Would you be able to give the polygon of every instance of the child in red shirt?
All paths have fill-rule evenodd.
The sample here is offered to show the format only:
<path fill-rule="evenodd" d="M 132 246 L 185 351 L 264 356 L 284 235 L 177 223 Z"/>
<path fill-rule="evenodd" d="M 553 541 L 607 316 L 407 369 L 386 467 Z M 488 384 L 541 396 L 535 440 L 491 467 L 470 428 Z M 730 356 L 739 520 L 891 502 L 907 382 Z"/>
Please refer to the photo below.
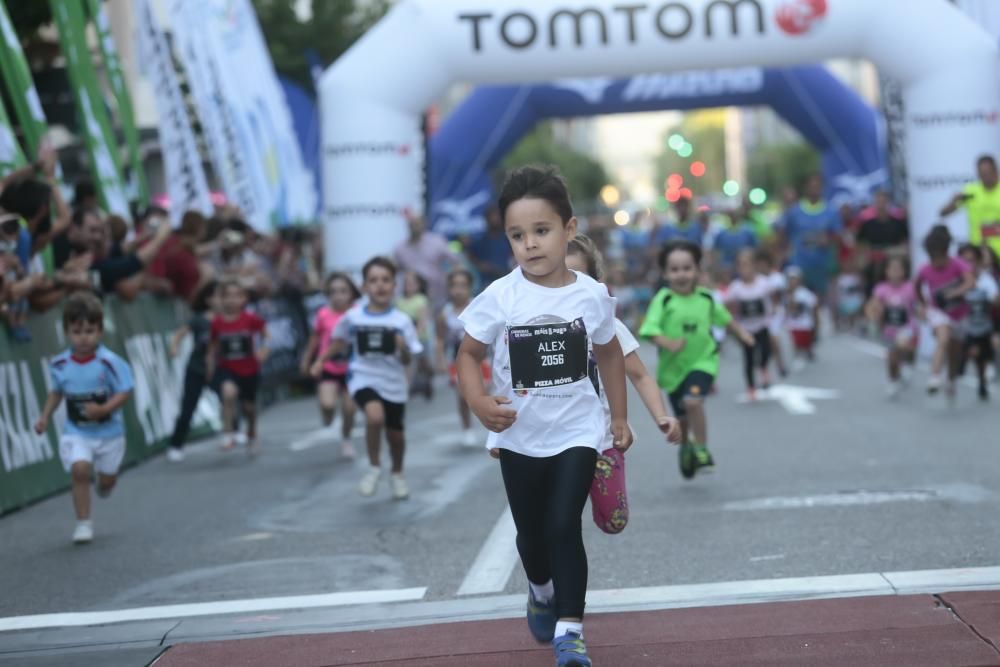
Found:
<path fill-rule="evenodd" d="M 208 376 L 212 378 L 212 386 L 218 392 L 223 404 L 223 425 L 225 436 L 222 446 L 223 450 L 230 451 L 235 447 L 235 420 L 238 401 L 247 423 L 247 450 L 250 455 L 257 455 L 260 450 L 256 429 L 257 424 L 256 399 L 259 384 L 260 364 L 267 356 L 266 348 L 255 349 L 255 337 L 260 335 L 262 342 L 267 340 L 266 323 L 260 316 L 245 310 L 248 299 L 245 289 L 236 281 L 225 281 L 220 286 L 221 313 L 212 320 L 207 357 Z"/>

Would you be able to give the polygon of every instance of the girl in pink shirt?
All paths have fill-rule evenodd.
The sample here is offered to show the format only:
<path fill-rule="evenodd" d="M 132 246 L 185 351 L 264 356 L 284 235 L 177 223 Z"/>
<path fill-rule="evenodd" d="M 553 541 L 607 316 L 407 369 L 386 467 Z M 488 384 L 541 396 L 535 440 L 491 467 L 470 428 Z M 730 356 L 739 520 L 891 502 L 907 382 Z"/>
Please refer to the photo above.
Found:
<path fill-rule="evenodd" d="M 888 394 L 891 399 L 897 396 L 902 387 L 901 372 L 903 363 L 913 363 L 918 340 L 918 329 L 916 315 L 917 300 L 913 282 L 906 279 L 909 273 L 907 261 L 901 257 L 891 257 L 885 266 L 885 280 L 876 286 L 866 308 L 867 317 L 881 329 L 882 337 L 889 347 L 887 358 L 887 366 L 889 381 Z"/>
<path fill-rule="evenodd" d="M 915 287 L 916 297 L 925 311 L 926 320 L 933 330 L 937 343 L 932 362 L 932 373 L 927 386 L 927 392 L 933 394 L 940 390 L 942 383 L 941 374 L 946 358 L 948 362 L 948 383 L 946 391 L 950 398 L 955 395 L 955 380 L 960 362 L 962 338 L 960 328 L 962 320 L 968 315 L 969 308 L 964 295 L 975 287 L 975 277 L 970 267 L 962 260 L 948 255 L 952 239 L 949 229 L 943 225 L 936 225 L 925 239 L 924 246 L 930 261 L 921 268 L 917 274 Z"/>
<path fill-rule="evenodd" d="M 301 362 L 301 374 L 308 376 L 313 359 L 323 358 L 331 344 L 331 336 L 335 327 L 344 314 L 361 295 L 349 276 L 343 273 L 335 272 L 328 277 L 325 285 L 329 303 L 317 312 L 313 329 Z M 354 423 L 355 405 L 346 389 L 348 366 L 346 357 L 332 359 L 324 363 L 317 390 L 317 394 L 324 428 L 332 424 L 338 405 L 342 405 L 342 417 L 340 450 L 344 458 L 353 459 L 355 454 L 350 438 Z"/>

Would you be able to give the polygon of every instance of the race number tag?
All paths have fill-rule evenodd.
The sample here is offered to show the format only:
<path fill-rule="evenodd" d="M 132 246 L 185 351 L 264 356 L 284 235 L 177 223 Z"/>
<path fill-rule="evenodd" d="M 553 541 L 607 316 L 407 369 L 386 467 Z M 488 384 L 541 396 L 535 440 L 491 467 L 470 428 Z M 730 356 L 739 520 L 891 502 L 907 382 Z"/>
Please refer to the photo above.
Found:
<path fill-rule="evenodd" d="M 909 321 L 909 314 L 907 308 L 898 306 L 888 306 L 885 311 L 884 319 L 887 326 L 898 327 L 905 326 Z"/>
<path fill-rule="evenodd" d="M 81 394 L 69 395 L 66 397 L 67 411 L 67 416 L 72 423 L 80 425 L 108 422 L 111 418 L 110 414 L 101 419 L 97 420 L 93 420 L 88 418 L 85 413 L 84 406 L 89 403 L 103 404 L 108 401 L 108 396 L 103 393 L 94 393 L 90 394 Z"/>
<path fill-rule="evenodd" d="M 365 357 L 374 357 L 393 356 L 396 351 L 396 329 L 388 327 L 376 326 L 358 326 L 355 330 L 355 342 L 358 355 Z"/>
<path fill-rule="evenodd" d="M 245 333 L 224 335 L 219 338 L 219 344 L 222 358 L 226 360 L 236 360 L 248 358 L 252 356 L 252 335 Z"/>
<path fill-rule="evenodd" d="M 760 299 L 754 299 L 756 300 L 742 301 L 740 303 L 740 315 L 744 318 L 750 318 L 761 317 L 766 314 L 766 306 L 764 300 Z"/>
<path fill-rule="evenodd" d="M 514 390 L 536 390 L 574 383 L 588 377 L 588 344 L 587 333 L 584 321 L 580 318 L 569 323 L 516 326 L 507 327 L 512 385 Z"/>

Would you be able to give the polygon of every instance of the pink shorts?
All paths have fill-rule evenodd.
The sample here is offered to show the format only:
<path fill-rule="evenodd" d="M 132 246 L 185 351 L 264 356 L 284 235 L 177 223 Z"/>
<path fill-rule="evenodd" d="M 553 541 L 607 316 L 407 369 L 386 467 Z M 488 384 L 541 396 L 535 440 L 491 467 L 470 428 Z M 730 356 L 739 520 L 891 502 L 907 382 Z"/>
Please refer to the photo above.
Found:
<path fill-rule="evenodd" d="M 624 454 L 617 449 L 609 448 L 598 455 L 594 476 L 590 492 L 593 518 L 596 525 L 604 532 L 610 534 L 620 533 L 627 525 L 629 514 L 626 486 Z"/>

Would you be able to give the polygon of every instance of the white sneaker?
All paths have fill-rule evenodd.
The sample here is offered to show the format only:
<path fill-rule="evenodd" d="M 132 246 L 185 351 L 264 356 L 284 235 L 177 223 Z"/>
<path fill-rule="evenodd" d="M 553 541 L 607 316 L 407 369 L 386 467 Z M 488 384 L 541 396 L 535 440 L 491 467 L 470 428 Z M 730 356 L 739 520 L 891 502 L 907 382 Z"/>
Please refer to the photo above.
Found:
<path fill-rule="evenodd" d="M 359 484 L 359 492 L 362 496 L 369 497 L 375 493 L 381 474 L 381 469 L 376 467 L 372 466 L 363 476 Z"/>
<path fill-rule="evenodd" d="M 248 437 L 245 433 L 241 432 L 237 432 L 234 436 L 234 440 L 237 445 L 243 446 L 248 444 Z"/>
<path fill-rule="evenodd" d="M 409 494 L 409 488 L 402 474 L 392 474 L 390 478 L 390 483 L 392 491 L 392 496 L 394 500 L 402 500 L 408 498 Z"/>
<path fill-rule="evenodd" d="M 178 463 L 184 461 L 185 455 L 182 449 L 173 447 L 168 447 L 166 455 L 167 460 L 172 463 Z"/>
<path fill-rule="evenodd" d="M 72 539 L 75 544 L 81 544 L 90 543 L 93 539 L 93 531 L 92 522 L 89 520 L 78 520 L 73 534 Z"/>
<path fill-rule="evenodd" d="M 461 444 L 465 447 L 476 447 L 481 444 L 475 432 L 471 429 L 464 429 L 461 438 Z"/>
<path fill-rule="evenodd" d="M 349 461 L 353 461 L 356 456 L 354 446 L 350 440 L 342 440 L 340 446 L 340 457 Z"/>
<path fill-rule="evenodd" d="M 901 391 L 903 386 L 901 381 L 890 381 L 886 389 L 886 393 L 887 397 L 891 400 L 897 398 Z"/>
<path fill-rule="evenodd" d="M 943 382 L 941 375 L 932 375 L 929 379 L 927 385 L 927 392 L 930 394 L 935 394 L 941 389 Z"/>

